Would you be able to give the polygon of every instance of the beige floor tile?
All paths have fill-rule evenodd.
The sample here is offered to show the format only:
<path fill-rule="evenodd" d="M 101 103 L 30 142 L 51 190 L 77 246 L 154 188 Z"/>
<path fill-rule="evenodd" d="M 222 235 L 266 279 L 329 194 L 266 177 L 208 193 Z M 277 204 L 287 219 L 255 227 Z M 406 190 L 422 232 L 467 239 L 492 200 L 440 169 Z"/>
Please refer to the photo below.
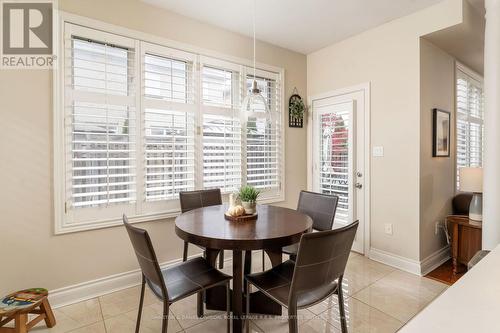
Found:
<path fill-rule="evenodd" d="M 299 323 L 299 333 L 340 333 L 340 330 L 330 324 L 326 321 L 319 317 L 315 317 L 311 319 Z M 255 324 L 251 326 L 251 333 L 275 333 L 273 332 L 282 333 L 289 333 L 288 323 L 280 322 L 279 327 L 275 329 L 274 325 L 270 327 L 270 330 L 265 330 L 259 327 Z"/>
<path fill-rule="evenodd" d="M 219 317 L 221 318 L 210 318 L 204 321 L 185 330 L 185 332 L 194 333 L 223 333 L 227 332 L 227 322 L 225 318 Z M 251 333 L 258 332 L 253 324 L 250 331 Z"/>
<path fill-rule="evenodd" d="M 348 295 L 352 295 L 357 292 L 387 275 L 395 271 L 395 269 L 389 266 L 376 262 L 358 254 L 354 256 L 350 256 L 346 269 L 343 282 L 344 290 Z"/>
<path fill-rule="evenodd" d="M 54 315 L 56 319 L 56 326 L 50 329 L 46 328 L 45 322 L 41 322 L 31 331 L 36 332 L 48 332 L 53 333 L 66 332 L 74 330 L 97 322 L 102 321 L 102 316 L 99 303 L 97 298 L 59 308 L 54 310 Z"/>
<path fill-rule="evenodd" d="M 197 317 L 197 296 L 193 295 L 177 302 L 173 303 L 170 308 L 170 309 L 180 324 L 183 329 L 185 329 L 201 323 L 207 320 L 217 319 L 223 316 L 225 316 L 225 312 L 209 310 L 205 308 L 204 315 L 201 319 Z"/>
<path fill-rule="evenodd" d="M 156 333 L 161 331 L 162 323 L 162 304 L 156 303 L 144 307 L 141 320 L 140 331 L 142 333 Z M 120 315 L 106 319 L 105 324 L 107 333 L 131 333 L 135 332 L 137 314 L 137 310 L 133 310 Z M 168 332 L 178 332 L 183 330 L 171 312 L 168 323 Z"/>
<path fill-rule="evenodd" d="M 121 314 L 125 313 L 138 308 L 140 299 L 140 285 L 135 287 L 126 289 L 112 293 L 99 297 L 100 302 L 103 316 L 105 319 Z M 149 305 L 157 301 L 156 297 L 152 293 L 146 285 L 146 289 L 144 301 L 144 305 Z"/>
<path fill-rule="evenodd" d="M 70 333 L 106 333 L 104 322 L 103 323 L 102 321 L 97 323 L 77 329 L 73 331 L 67 332 Z"/>
<path fill-rule="evenodd" d="M 266 332 L 288 332 L 288 328 L 287 309 L 283 308 L 283 316 L 266 316 L 252 315 L 252 320 L 261 331 Z M 301 326 L 308 321 L 314 318 L 316 316 L 308 310 L 304 309 L 298 311 L 298 320 L 299 326 Z"/>
<path fill-rule="evenodd" d="M 353 298 L 350 298 L 345 301 L 345 310 L 347 319 L 348 329 L 349 333 L 394 333 L 402 326 L 401 322 L 394 318 Z M 338 303 L 336 301 L 334 305 L 322 313 L 320 317 L 339 329 L 341 328 Z"/>
<path fill-rule="evenodd" d="M 300 333 L 341 333 L 340 329 L 337 328 L 321 318 L 317 317 L 313 318 L 313 319 L 306 322 L 302 325 L 299 328 Z"/>
<path fill-rule="evenodd" d="M 435 281 L 400 271 L 395 271 L 355 294 L 353 297 L 396 318 L 402 322 L 405 323 L 420 311 L 445 289 L 445 285 Z"/>
<path fill-rule="evenodd" d="M 321 302 L 308 308 L 309 311 L 316 315 L 319 315 L 324 312 L 324 311 L 333 307 L 338 307 L 338 295 L 334 294 Z M 347 298 L 347 296 L 344 297 Z"/>

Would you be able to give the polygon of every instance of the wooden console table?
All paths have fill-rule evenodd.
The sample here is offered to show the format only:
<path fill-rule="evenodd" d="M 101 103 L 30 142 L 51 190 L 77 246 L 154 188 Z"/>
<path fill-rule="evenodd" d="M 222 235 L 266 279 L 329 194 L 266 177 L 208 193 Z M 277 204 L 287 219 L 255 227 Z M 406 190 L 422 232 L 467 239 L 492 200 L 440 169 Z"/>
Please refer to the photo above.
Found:
<path fill-rule="evenodd" d="M 451 215 L 446 218 L 447 226 L 451 233 L 451 247 L 452 251 L 453 273 L 456 274 L 463 271 L 463 265 L 467 266 L 467 264 L 477 252 L 481 250 L 482 242 L 482 223 L 468 219 L 468 216 L 458 215 Z"/>

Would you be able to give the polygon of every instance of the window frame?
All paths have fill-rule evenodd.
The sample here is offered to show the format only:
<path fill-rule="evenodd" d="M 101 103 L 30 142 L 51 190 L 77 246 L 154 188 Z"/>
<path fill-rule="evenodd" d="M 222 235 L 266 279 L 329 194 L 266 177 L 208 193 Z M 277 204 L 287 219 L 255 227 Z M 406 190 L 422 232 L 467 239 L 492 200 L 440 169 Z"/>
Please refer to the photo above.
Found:
<path fill-rule="evenodd" d="M 143 55 L 146 45 L 152 49 L 163 51 L 166 50 L 176 57 L 187 55 L 194 56 L 195 60 L 193 68 L 201 76 L 201 64 L 229 69 L 239 68 L 241 78 L 251 73 L 252 60 L 222 54 L 209 50 L 103 22 L 60 11 L 57 19 L 56 39 L 59 43 L 56 49 L 57 63 L 53 71 L 53 98 L 54 102 L 53 121 L 53 142 L 54 230 L 55 235 L 110 227 L 122 224 L 121 218 L 106 216 L 101 219 L 102 214 L 98 213 L 99 217 L 88 221 L 73 223 L 68 218 L 67 196 L 66 175 L 68 169 L 66 165 L 65 136 L 66 117 L 64 109 L 65 101 L 65 39 L 67 38 L 66 23 L 84 30 L 95 31 L 92 39 L 101 40 L 103 34 L 113 35 L 119 39 L 130 40 L 134 41 L 135 59 L 135 84 L 140 86 L 135 90 L 141 92 L 135 94 L 136 104 L 136 123 L 142 127 L 144 108 L 143 103 Z M 136 182 L 137 199 L 135 203 L 135 213 L 128 210 L 130 223 L 135 223 L 159 220 L 175 217 L 180 214 L 179 199 L 161 200 L 155 209 L 147 209 L 143 207 L 146 202 L 144 196 L 138 193 L 144 191 L 143 180 L 143 172 L 139 170 L 143 165 L 143 140 L 141 127 L 137 127 Z M 284 68 L 258 63 L 258 74 L 270 76 L 280 80 L 280 92 L 279 126 L 281 145 L 279 157 L 280 169 L 280 190 L 273 193 L 264 193 L 259 202 L 265 204 L 281 202 L 285 200 L 284 186 L 285 182 L 285 102 L 284 97 L 285 83 Z M 199 131 L 203 129 L 202 114 L 201 78 L 197 77 L 194 84 L 196 94 L 200 94 L 195 104 L 196 109 L 195 124 L 195 150 L 199 150 L 203 136 Z M 195 171 L 195 189 L 203 188 L 203 170 L 201 169 L 201 180 L 199 171 Z M 195 152 L 196 168 L 203 167 L 203 153 Z M 227 201 L 227 195 L 223 194 L 223 200 Z M 247 92 L 243 89 L 242 100 Z M 109 208 L 100 208 L 100 211 L 109 210 Z M 246 154 L 246 150 L 242 148 L 242 153 Z M 119 212 L 123 212 L 122 208 L 118 207 Z M 246 168 L 242 168 L 242 172 L 246 172 Z"/>
<path fill-rule="evenodd" d="M 459 76 L 465 76 L 475 81 L 479 85 L 481 86 L 483 93 L 483 115 L 482 124 L 484 127 L 484 78 L 478 73 L 473 70 L 462 63 L 456 60 L 455 65 L 454 88 L 455 94 L 454 107 L 455 113 L 454 130 L 455 136 L 454 138 L 455 148 L 454 165 L 454 189 L 455 193 L 459 193 L 459 183 L 458 160 L 458 117 L 458 88 L 457 90 L 458 80 Z M 483 153 L 484 151 L 484 133 L 483 131 L 482 145 Z"/>

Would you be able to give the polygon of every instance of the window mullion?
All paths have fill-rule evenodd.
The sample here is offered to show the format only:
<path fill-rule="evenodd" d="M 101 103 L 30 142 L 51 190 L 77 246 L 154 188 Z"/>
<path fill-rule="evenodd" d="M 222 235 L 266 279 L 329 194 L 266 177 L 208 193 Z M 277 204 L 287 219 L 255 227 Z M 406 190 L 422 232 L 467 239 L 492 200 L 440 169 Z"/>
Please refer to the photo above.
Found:
<path fill-rule="evenodd" d="M 203 65 L 200 60 L 200 57 L 198 56 L 195 64 L 193 65 L 194 91 L 196 91 L 195 98 L 196 111 L 195 116 L 195 164 L 196 168 L 195 173 L 195 189 L 204 189 L 203 171 L 204 173 L 204 162 L 203 139 L 203 118 L 204 112 L 203 105 L 202 82 L 202 73 Z"/>
<path fill-rule="evenodd" d="M 247 172 L 247 121 L 245 112 L 240 109 L 241 134 L 241 141 L 242 145 L 241 154 L 241 162 L 242 186 L 248 185 L 247 184 L 248 177 Z M 245 66 L 241 66 L 241 72 L 239 88 L 240 96 L 241 96 L 240 105 L 248 93 L 246 87 L 247 73 L 247 69 Z"/>
<path fill-rule="evenodd" d="M 143 210 L 143 203 L 145 199 L 145 157 L 144 153 L 145 143 L 144 114 L 145 113 L 144 102 L 145 97 L 142 83 L 144 78 L 143 72 L 144 66 L 143 62 L 144 56 L 143 43 L 139 41 L 136 41 L 136 56 L 135 61 L 136 73 L 134 89 L 136 96 L 136 130 L 135 128 L 136 140 L 135 148 L 136 154 L 136 214 L 141 215 L 145 213 Z"/>

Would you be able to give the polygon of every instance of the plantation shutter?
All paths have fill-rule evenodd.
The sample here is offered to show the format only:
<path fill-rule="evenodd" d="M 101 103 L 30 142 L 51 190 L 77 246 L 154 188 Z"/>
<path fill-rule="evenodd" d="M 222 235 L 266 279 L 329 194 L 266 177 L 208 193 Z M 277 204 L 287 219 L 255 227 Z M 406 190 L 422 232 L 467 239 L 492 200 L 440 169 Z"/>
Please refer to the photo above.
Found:
<path fill-rule="evenodd" d="M 76 222 L 79 215 L 87 214 L 82 209 L 95 209 L 115 206 L 119 204 L 133 204 L 136 200 L 136 124 L 137 110 L 135 98 L 135 44 L 133 40 L 111 34 L 103 33 L 96 34 L 94 30 L 67 25 L 65 38 L 64 81 L 65 131 L 67 139 L 65 149 L 67 159 L 66 170 L 66 210 L 72 210 L 72 222 Z M 124 212 L 128 211 L 123 208 L 117 208 Z"/>
<path fill-rule="evenodd" d="M 477 77 L 476 79 L 459 68 L 457 71 L 457 84 L 456 88 L 457 100 L 457 116 L 456 120 L 457 144 L 456 153 L 457 175 L 457 189 L 459 186 L 458 169 L 462 167 L 481 167 L 483 159 L 483 138 L 484 134 L 483 117 L 483 90 L 482 83 Z"/>
<path fill-rule="evenodd" d="M 246 183 L 264 191 L 270 192 L 279 191 L 281 187 L 282 166 L 281 162 L 282 150 L 281 111 L 282 107 L 281 102 L 282 98 L 281 93 L 281 78 L 276 74 L 259 70 L 256 77 L 257 85 L 265 99 L 272 115 L 271 119 L 265 117 L 264 111 L 262 117 L 255 117 L 247 119 L 246 130 Z M 247 75 L 246 84 L 246 91 L 250 90 L 253 80 L 253 75 Z"/>
<path fill-rule="evenodd" d="M 202 143 L 203 147 L 203 189 L 220 188 L 222 192 L 234 192 L 241 186 L 242 178 L 242 149 L 240 112 L 241 84 L 239 66 L 206 58 L 202 58 L 201 76 L 203 133 Z"/>
<path fill-rule="evenodd" d="M 195 57 L 191 54 L 154 45 L 142 43 L 143 85 L 144 166 L 145 170 L 144 178 L 145 200 L 150 201 L 178 199 L 178 192 L 194 190 L 195 186 L 195 83 Z"/>

